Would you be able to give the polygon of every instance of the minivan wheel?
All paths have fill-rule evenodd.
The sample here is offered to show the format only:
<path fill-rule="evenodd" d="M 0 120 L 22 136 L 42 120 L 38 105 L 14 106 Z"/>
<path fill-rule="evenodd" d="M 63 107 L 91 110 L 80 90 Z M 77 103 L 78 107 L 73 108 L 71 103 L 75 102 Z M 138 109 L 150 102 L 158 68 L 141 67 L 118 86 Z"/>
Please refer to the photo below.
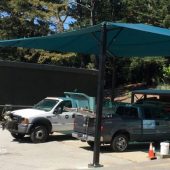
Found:
<path fill-rule="evenodd" d="M 30 137 L 32 142 L 35 143 L 42 143 L 46 141 L 49 135 L 49 134 L 46 127 L 42 126 L 38 126 L 34 128 L 31 132 Z"/>
<path fill-rule="evenodd" d="M 111 144 L 111 148 L 113 151 L 122 152 L 126 150 L 128 145 L 128 139 L 126 135 L 122 134 L 119 134 L 117 135 L 112 139 Z"/>

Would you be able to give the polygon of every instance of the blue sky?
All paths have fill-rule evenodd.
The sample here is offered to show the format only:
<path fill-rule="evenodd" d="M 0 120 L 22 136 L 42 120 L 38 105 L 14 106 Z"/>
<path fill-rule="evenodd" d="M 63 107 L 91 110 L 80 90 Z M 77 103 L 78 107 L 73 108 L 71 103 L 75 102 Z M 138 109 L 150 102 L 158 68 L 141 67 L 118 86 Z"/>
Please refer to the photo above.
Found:
<path fill-rule="evenodd" d="M 77 21 L 73 18 L 69 16 L 68 16 L 64 24 L 64 29 L 68 30 L 69 28 L 69 24 L 76 22 Z M 51 30 L 56 31 L 56 25 L 54 24 L 53 26 L 51 23 L 50 28 Z M 56 22 L 54 21 L 53 21 L 54 23 Z M 54 18 L 54 20 L 55 20 L 55 19 Z"/>

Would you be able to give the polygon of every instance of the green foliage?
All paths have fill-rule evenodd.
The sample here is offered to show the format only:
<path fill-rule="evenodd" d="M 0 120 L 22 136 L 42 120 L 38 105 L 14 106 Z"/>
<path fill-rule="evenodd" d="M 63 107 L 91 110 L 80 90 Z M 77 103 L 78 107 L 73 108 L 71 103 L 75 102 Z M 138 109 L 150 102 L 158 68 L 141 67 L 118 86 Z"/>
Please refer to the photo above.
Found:
<path fill-rule="evenodd" d="M 57 53 L 59 54 L 53 53 L 41 53 L 39 58 L 38 63 L 43 64 L 52 64 L 60 66 L 76 67 L 80 67 L 80 58 L 75 55 L 77 54 L 73 53 L 67 53 L 63 54 Z"/>
<path fill-rule="evenodd" d="M 164 66 L 163 69 L 163 77 L 166 82 L 170 82 L 170 65 L 168 66 Z"/>
<path fill-rule="evenodd" d="M 96 7 L 97 14 L 98 18 L 97 16 L 97 22 L 106 21 L 121 21 L 124 16 L 124 11 L 125 7 L 123 1 L 121 0 L 108 0 L 104 1 L 100 0 L 99 2 L 98 0 L 98 7 Z"/>
<path fill-rule="evenodd" d="M 29 37 L 46 35 L 55 33 L 50 28 L 50 24 L 54 24 L 57 28 L 56 32 L 60 32 L 64 30 L 64 23 L 67 16 L 66 14 L 67 10 L 65 0 L 23 0 L 0 0 L 0 12 L 1 14 L 5 13 L 4 17 L 0 17 L 0 39 L 9 39 L 25 37 Z M 56 64 L 59 63 L 63 64 L 57 60 L 61 59 L 61 62 L 66 54 L 59 54 L 53 53 L 53 57 L 51 57 L 51 53 L 46 52 L 42 51 L 32 50 L 27 50 L 20 48 L 1 48 L 0 53 L 0 58 L 4 60 L 20 61 L 36 63 L 52 63 Z M 66 56 L 72 56 L 76 56 L 69 54 Z M 64 63 L 68 63 L 66 62 L 62 61 Z"/>
<path fill-rule="evenodd" d="M 164 66 L 167 62 L 167 59 L 160 57 L 146 57 L 144 58 L 135 57 L 131 58 L 115 58 L 115 64 L 114 64 L 116 71 L 115 80 L 113 81 L 116 81 L 116 85 L 131 83 L 145 82 L 146 83 L 149 85 L 156 84 L 162 82 L 164 77 L 163 74 L 163 64 Z M 113 65 L 109 63 L 111 63 L 111 57 L 108 62 L 107 60 L 106 71 L 106 77 L 107 81 L 106 84 L 109 89 L 111 86 L 112 77 L 112 73 Z"/>
<path fill-rule="evenodd" d="M 93 63 L 88 63 L 86 67 L 86 68 L 90 70 L 95 69 L 95 64 Z"/>
<path fill-rule="evenodd" d="M 123 0 L 123 1 L 125 8 L 124 14 L 128 17 L 124 17 L 124 21 L 129 22 L 146 23 L 156 25 L 169 27 L 169 25 L 167 25 L 167 21 L 168 21 L 167 15 L 169 15 L 170 11 L 170 1 L 168 0 Z M 166 26 L 165 24 L 166 22 Z"/>
<path fill-rule="evenodd" d="M 0 39 L 8 39 L 24 37 L 29 37 L 53 34 L 56 32 L 60 32 L 64 31 L 64 24 L 68 16 L 72 16 L 77 22 L 70 24 L 71 29 L 74 28 L 87 26 L 92 24 L 96 24 L 105 21 L 123 22 L 152 24 L 158 26 L 170 28 L 170 0 L 93 0 L 75 0 L 77 3 L 72 3 L 68 5 L 69 0 L 0 0 Z M 141 82 L 145 81 L 149 84 L 156 82 L 161 82 L 163 79 L 168 80 L 170 76 L 169 73 L 169 60 L 160 57 L 156 58 L 116 58 L 114 62 L 113 62 L 112 58 L 107 58 L 106 67 L 106 83 L 108 87 L 112 85 L 113 66 L 116 70 L 116 85 L 122 84 Z M 89 69 L 95 69 L 98 65 L 97 63 L 98 59 L 93 56 L 87 56 L 71 53 L 52 53 L 44 51 L 16 48 L 0 48 L 0 59 L 15 61 L 20 61 L 43 64 L 52 64 L 73 67 L 83 67 Z M 54 26 L 55 30 L 51 30 L 50 26 Z"/>
<path fill-rule="evenodd" d="M 165 27 L 170 28 L 170 14 L 168 15 L 164 18 L 163 23 Z"/>
<path fill-rule="evenodd" d="M 157 57 L 149 57 L 145 58 L 132 58 L 131 61 L 129 68 L 129 73 L 130 81 L 134 83 L 137 83 L 137 81 L 142 82 L 146 82 L 150 85 L 154 83 L 160 82 L 163 75 L 162 76 L 163 64 L 167 63 L 165 62 L 167 61 L 163 58 Z"/>
<path fill-rule="evenodd" d="M 168 84 L 162 83 L 164 84 L 160 83 L 157 87 L 156 85 L 156 89 L 167 90 L 169 90 L 170 88 L 170 84 Z"/>

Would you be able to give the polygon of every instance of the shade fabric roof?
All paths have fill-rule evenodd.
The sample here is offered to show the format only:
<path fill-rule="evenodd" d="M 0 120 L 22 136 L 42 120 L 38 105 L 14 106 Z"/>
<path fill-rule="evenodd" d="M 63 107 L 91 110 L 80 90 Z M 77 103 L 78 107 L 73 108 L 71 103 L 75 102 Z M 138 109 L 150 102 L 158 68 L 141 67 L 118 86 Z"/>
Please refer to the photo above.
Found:
<path fill-rule="evenodd" d="M 69 52 L 75 52 L 87 54 L 94 54 L 99 55 L 100 51 L 100 44 L 101 28 L 104 23 L 106 23 L 107 35 L 107 53 L 114 56 L 120 56 L 124 57 L 131 56 L 170 56 L 170 30 L 153 26 L 142 24 L 135 24 L 117 23 L 105 22 L 100 24 L 79 30 L 55 34 L 55 35 L 39 37 L 25 38 L 9 40 L 0 40 L 0 47 L 8 47 L 8 46 L 29 48 L 42 49 L 50 51 Z"/>

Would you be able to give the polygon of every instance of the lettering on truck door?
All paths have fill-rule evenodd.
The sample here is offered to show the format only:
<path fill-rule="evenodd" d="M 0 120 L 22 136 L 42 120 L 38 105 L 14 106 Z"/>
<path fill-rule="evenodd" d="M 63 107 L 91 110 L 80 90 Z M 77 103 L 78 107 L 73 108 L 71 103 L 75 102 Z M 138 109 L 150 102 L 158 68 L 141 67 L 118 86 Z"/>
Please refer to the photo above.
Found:
<path fill-rule="evenodd" d="M 150 107 L 142 107 L 143 119 L 143 139 L 146 140 L 150 140 L 152 135 L 152 139 L 155 140 L 156 140 L 156 134 L 155 136 L 156 132 L 156 123 L 154 119 L 153 118 L 152 113 Z"/>

